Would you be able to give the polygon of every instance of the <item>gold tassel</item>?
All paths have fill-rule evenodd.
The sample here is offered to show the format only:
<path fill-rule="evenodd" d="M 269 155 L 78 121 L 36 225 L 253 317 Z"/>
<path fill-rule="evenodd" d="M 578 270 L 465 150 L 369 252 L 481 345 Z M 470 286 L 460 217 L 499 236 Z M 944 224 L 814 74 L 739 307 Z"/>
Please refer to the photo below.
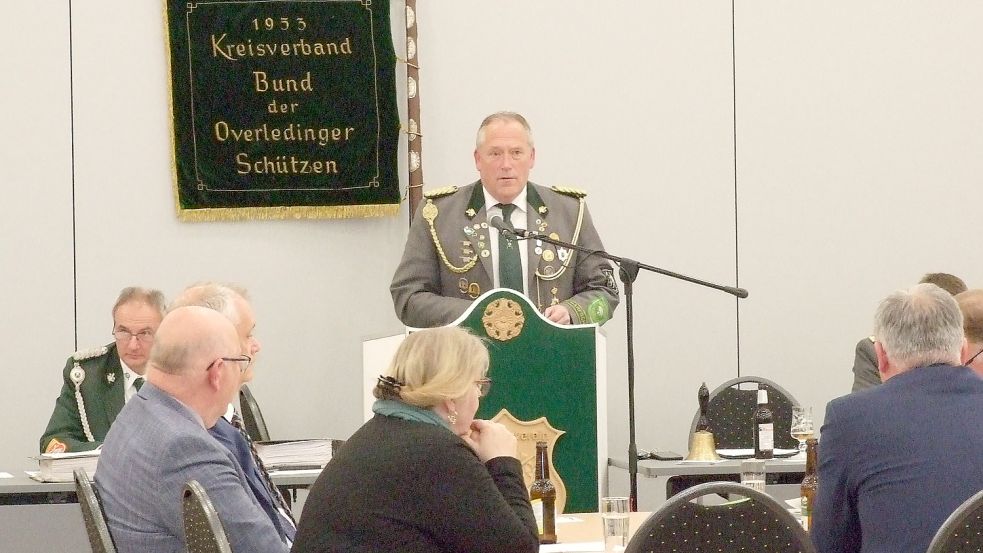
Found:
<path fill-rule="evenodd" d="M 308 206 L 249 207 L 233 208 L 179 209 L 178 218 L 183 222 L 236 221 L 252 220 L 323 219 L 343 219 L 394 216 L 399 214 L 400 204 L 381 204 L 377 205 Z"/>

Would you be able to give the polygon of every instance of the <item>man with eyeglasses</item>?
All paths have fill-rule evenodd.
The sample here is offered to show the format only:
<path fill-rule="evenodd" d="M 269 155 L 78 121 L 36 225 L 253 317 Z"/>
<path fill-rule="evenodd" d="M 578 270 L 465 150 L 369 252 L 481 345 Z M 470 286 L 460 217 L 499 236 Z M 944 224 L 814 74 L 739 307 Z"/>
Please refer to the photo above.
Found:
<path fill-rule="evenodd" d="M 282 539 L 292 545 L 296 532 L 296 522 L 293 517 L 289 505 L 280 491 L 273 483 L 242 424 L 241 418 L 230 402 L 225 413 L 209 430 L 210 434 L 231 451 L 246 476 L 254 497 L 270 518 Z M 172 303 L 171 310 L 184 306 L 202 306 L 216 311 L 224 316 L 235 326 L 240 342 L 240 350 L 247 361 L 241 364 L 240 385 L 251 381 L 253 377 L 253 361 L 262 346 L 254 334 L 256 322 L 246 289 L 236 285 L 205 282 L 187 287 Z"/>
<path fill-rule="evenodd" d="M 963 315 L 963 325 L 965 337 L 968 343 L 967 358 L 963 361 L 964 365 L 969 367 L 983 377 L 983 337 L 983 289 L 974 289 L 959 293 L 955 297 Z"/>
<path fill-rule="evenodd" d="M 107 435 L 100 458 L 96 479 L 112 536 L 119 551 L 162 552 L 190 550 L 185 535 L 181 500 L 183 488 L 191 480 L 197 480 L 204 488 L 216 510 L 233 551 L 286 552 L 290 549 L 253 495 L 246 475 L 233 454 L 207 431 L 219 421 L 240 388 L 242 373 L 252 360 L 243 353 L 234 325 L 217 311 L 196 305 L 171 309 L 160 324 L 147 368 L 147 383 L 123 409 Z"/>
<path fill-rule="evenodd" d="M 112 309 L 114 342 L 99 348 L 77 351 L 69 358 L 63 371 L 64 384 L 46 429 L 40 441 L 40 451 L 45 452 L 70 452 L 91 450 L 100 446 L 107 432 L 126 401 L 130 400 L 144 382 L 144 372 L 155 334 L 163 316 L 166 301 L 159 290 L 128 286 L 121 291 Z"/>
<path fill-rule="evenodd" d="M 536 160 L 531 127 L 521 114 L 500 111 L 485 118 L 478 130 L 473 158 L 481 179 L 468 185 L 430 191 L 412 222 L 401 262 L 395 271 L 390 288 L 397 317 L 407 326 L 423 328 L 446 325 L 464 313 L 476 298 L 494 288 L 510 288 L 527 297 L 547 319 L 559 324 L 602 324 L 609 320 L 620 299 L 611 263 L 600 257 L 557 246 L 536 239 L 520 240 L 494 225 L 523 229 L 594 250 L 604 249 L 586 206 L 585 192 L 565 187 L 543 187 L 527 180 Z"/>

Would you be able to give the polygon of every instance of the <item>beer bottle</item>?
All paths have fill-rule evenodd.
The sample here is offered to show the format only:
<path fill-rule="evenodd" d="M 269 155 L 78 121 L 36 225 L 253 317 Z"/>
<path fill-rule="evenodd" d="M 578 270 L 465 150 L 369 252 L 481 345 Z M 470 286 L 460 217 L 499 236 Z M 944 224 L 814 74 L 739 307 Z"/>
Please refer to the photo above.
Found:
<path fill-rule="evenodd" d="M 535 479 L 530 489 L 530 497 L 533 509 L 537 522 L 540 543 L 549 544 L 556 543 L 555 516 L 555 506 L 556 490 L 554 485 L 549 478 L 549 463 L 547 451 L 547 444 L 544 440 L 536 443 L 536 460 Z"/>
<path fill-rule="evenodd" d="M 811 438 L 806 441 L 806 465 L 804 477 L 800 487 L 800 508 L 802 519 L 802 524 L 806 531 L 811 530 L 812 522 L 813 508 L 816 494 L 818 489 L 817 467 L 818 439 Z"/>
<path fill-rule="evenodd" d="M 774 442 L 774 432 L 773 415 L 768 403 L 768 392 L 759 385 L 757 392 L 757 405 L 753 415 L 754 429 L 754 457 L 757 459 L 771 459 L 773 456 Z"/>

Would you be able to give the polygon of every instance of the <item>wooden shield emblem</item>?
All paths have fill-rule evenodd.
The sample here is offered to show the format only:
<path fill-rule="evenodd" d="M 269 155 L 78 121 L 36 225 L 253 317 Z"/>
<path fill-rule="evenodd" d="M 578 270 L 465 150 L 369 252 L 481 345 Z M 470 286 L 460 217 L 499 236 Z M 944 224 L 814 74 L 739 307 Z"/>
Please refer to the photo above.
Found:
<path fill-rule="evenodd" d="M 566 487 L 562 478 L 553 465 L 553 455 L 555 443 L 566 431 L 555 429 L 544 416 L 531 421 L 522 421 L 513 416 L 507 409 L 502 409 L 492 420 L 506 426 L 518 438 L 518 457 L 522 465 L 525 484 L 527 489 L 531 486 L 535 478 L 536 450 L 536 443 L 544 440 L 547 444 L 550 478 L 556 489 L 556 499 L 555 506 L 557 515 L 563 513 L 567 496 Z"/>

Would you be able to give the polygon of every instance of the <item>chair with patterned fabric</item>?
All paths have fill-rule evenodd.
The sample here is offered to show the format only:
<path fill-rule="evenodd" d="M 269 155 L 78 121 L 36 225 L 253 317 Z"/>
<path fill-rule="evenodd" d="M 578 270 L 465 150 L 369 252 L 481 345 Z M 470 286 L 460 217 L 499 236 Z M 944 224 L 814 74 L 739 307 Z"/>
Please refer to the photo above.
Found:
<path fill-rule="evenodd" d="M 189 553 L 232 553 L 227 535 L 215 508 L 205 490 L 197 480 L 191 480 L 186 484 L 183 494 L 183 511 L 186 545 Z"/>
<path fill-rule="evenodd" d="M 983 496 L 982 490 L 965 501 L 950 515 L 937 532 L 929 546 L 927 553 L 977 553 L 983 550 Z"/>
<path fill-rule="evenodd" d="M 116 553 L 115 545 L 111 536 L 99 496 L 89 479 L 84 469 L 76 468 L 73 473 L 77 495 L 91 548 L 94 553 Z"/>
<path fill-rule="evenodd" d="M 717 449 L 742 449 L 753 448 L 753 413 L 756 406 L 758 385 L 768 391 L 768 397 L 774 420 L 774 432 L 775 448 L 784 449 L 796 449 L 799 443 L 790 435 L 792 407 L 798 403 L 789 392 L 770 380 L 754 376 L 744 376 L 727 381 L 711 392 L 707 408 L 710 430 L 714 435 Z M 691 426 L 691 434 L 696 428 L 699 417 L 698 409 Z"/>
<path fill-rule="evenodd" d="M 244 427 L 250 438 L 254 441 L 270 441 L 270 435 L 260 408 L 255 398 L 249 389 L 247 385 L 242 385 L 239 393 L 240 399 L 240 408 Z"/>
<path fill-rule="evenodd" d="M 717 551 L 758 553 L 764 551 L 776 553 L 815 553 L 815 549 L 808 535 L 794 516 L 786 509 L 785 505 L 768 495 L 743 485 L 731 482 L 710 482 L 693 487 L 671 498 L 647 519 L 631 538 L 625 553 L 686 553 L 698 551 Z M 718 494 L 745 498 L 720 504 L 701 504 L 694 501 Z"/>

